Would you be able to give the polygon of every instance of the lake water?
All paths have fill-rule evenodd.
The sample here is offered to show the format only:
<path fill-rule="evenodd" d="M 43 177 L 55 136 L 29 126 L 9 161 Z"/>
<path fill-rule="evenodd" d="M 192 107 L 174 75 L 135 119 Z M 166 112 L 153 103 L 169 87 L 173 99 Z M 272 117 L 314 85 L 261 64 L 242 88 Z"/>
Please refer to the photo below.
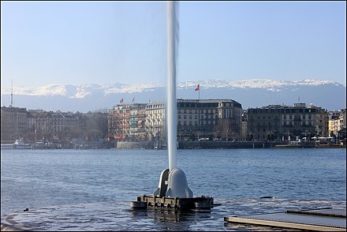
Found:
<path fill-rule="evenodd" d="M 111 150 L 1 150 L 1 221 L 22 227 L 38 230 L 236 230 L 245 228 L 224 224 L 223 217 L 233 215 L 245 215 L 278 212 L 288 209 L 333 207 L 346 208 L 346 149 L 241 149 L 219 150 L 178 150 L 177 164 L 186 174 L 189 185 L 195 196 L 207 195 L 214 197 L 214 201 L 221 204 L 208 213 L 193 213 L 177 214 L 155 210 L 143 211 L 131 211 L 128 203 L 140 195 L 153 193 L 158 184 L 160 172 L 168 166 L 167 151 L 163 150 Z M 29 212 L 22 212 L 26 208 L 30 208 Z M 272 196 L 272 198 L 261 198 L 265 196 Z"/>

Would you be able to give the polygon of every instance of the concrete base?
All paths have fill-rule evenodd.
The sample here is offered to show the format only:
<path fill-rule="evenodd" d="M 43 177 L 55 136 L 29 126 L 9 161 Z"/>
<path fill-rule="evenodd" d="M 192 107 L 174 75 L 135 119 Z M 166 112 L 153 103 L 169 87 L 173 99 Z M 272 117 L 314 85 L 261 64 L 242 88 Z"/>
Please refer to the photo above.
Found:
<path fill-rule="evenodd" d="M 196 211 L 203 210 L 201 211 L 210 210 L 213 206 L 213 197 L 205 197 L 205 196 L 189 198 L 177 198 L 163 197 L 159 197 L 152 195 L 144 195 L 137 197 L 137 201 L 130 202 L 133 209 L 138 209 L 157 208 L 171 210 L 191 210 Z"/>

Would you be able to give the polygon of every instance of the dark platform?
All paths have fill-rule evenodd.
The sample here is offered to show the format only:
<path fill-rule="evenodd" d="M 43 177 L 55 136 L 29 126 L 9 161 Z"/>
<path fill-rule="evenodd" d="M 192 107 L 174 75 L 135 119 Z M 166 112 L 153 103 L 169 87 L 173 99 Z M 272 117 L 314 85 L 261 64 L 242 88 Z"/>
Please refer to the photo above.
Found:
<path fill-rule="evenodd" d="M 228 222 L 234 223 L 265 226 L 285 228 L 288 229 L 311 230 L 312 231 L 346 231 L 346 209 L 339 210 L 337 209 L 321 209 L 317 210 L 289 210 L 285 213 L 278 213 L 250 216 L 236 217 L 238 216 L 225 217 L 224 220 Z"/>
<path fill-rule="evenodd" d="M 346 209 L 332 209 L 328 208 L 330 209 L 326 209 L 308 210 L 288 210 L 285 212 L 289 213 L 300 214 L 313 215 L 322 216 L 339 217 L 346 218 Z"/>
<path fill-rule="evenodd" d="M 190 198 L 179 198 L 161 197 L 150 195 L 143 195 L 137 197 L 137 201 L 130 202 L 133 209 L 139 209 L 156 208 L 172 210 L 195 210 L 199 211 L 210 210 L 213 206 L 213 198 L 205 196 Z"/>

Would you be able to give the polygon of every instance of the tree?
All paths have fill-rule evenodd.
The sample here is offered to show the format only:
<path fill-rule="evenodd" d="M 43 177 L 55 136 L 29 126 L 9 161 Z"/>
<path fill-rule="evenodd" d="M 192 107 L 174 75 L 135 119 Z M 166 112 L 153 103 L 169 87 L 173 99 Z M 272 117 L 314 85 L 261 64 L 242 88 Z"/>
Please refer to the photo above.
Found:
<path fill-rule="evenodd" d="M 231 120 L 229 119 L 220 119 L 217 121 L 216 130 L 217 137 L 219 137 L 226 140 L 229 140 L 232 131 L 232 127 Z"/>

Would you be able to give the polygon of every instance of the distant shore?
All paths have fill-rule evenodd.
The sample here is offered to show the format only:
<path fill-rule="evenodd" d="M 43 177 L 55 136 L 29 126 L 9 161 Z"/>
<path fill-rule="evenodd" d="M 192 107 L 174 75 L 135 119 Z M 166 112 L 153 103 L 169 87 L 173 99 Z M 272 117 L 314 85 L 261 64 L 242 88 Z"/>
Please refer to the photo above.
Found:
<path fill-rule="evenodd" d="M 290 143 L 279 142 L 259 141 L 210 141 L 179 141 L 177 144 L 179 149 L 253 149 L 276 148 L 280 149 L 283 148 L 346 148 L 345 142 L 337 144 L 335 143 L 320 143 L 310 142 L 298 143 L 294 142 Z M 59 147 L 55 146 L 47 147 L 23 146 L 9 146 L 1 144 L 1 150 L 20 150 L 25 149 L 34 150 L 55 149 L 53 150 L 62 149 L 87 150 L 90 149 L 109 149 L 113 148 L 120 149 L 143 149 L 166 150 L 166 144 L 161 144 L 155 143 L 151 141 L 120 141 L 122 142 L 117 142 L 112 146 L 81 146 Z"/>
<path fill-rule="evenodd" d="M 255 141 L 187 141 L 179 143 L 178 148 L 183 149 L 239 149 L 244 149 L 267 148 L 346 148 L 346 144 L 321 144 L 312 142 L 298 143 L 289 143 L 277 142 Z"/>

